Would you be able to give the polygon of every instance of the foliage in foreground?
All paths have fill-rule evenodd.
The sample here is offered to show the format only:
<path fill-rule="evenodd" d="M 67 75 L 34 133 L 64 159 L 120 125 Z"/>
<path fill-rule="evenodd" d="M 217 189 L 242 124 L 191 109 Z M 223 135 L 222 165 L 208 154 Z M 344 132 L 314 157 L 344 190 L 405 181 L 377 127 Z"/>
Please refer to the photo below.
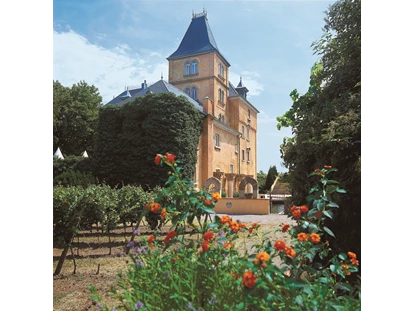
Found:
<path fill-rule="evenodd" d="M 171 228 L 165 237 L 156 231 L 147 239 L 133 240 L 140 235 L 137 229 L 126 247 L 133 250 L 130 255 L 133 262 L 127 271 L 119 273 L 116 287 L 112 288 L 112 293 L 118 302 L 117 306 L 109 307 L 103 303 L 94 287 L 90 287 L 97 309 L 108 310 L 344 310 L 355 311 L 361 308 L 359 281 L 352 283 L 348 280 L 351 274 L 357 272 L 359 263 L 354 252 L 333 254 L 326 239 L 326 235 L 335 236 L 325 224 L 325 220 L 332 217 L 338 206 L 332 199 L 333 194 L 346 192 L 327 176 L 337 169 L 327 166 L 310 174 L 321 177 L 321 183 L 310 190 L 310 204 L 291 207 L 291 217 L 297 221 L 296 226 L 283 225 L 276 230 L 291 236 L 290 246 L 283 240 L 273 241 L 266 237 L 268 233 L 258 234 L 259 224 L 254 223 L 249 226 L 227 216 L 219 217 L 213 211 L 215 203 L 220 197 L 218 193 L 209 194 L 203 191 L 196 191 L 190 181 L 182 178 L 174 155 L 168 154 L 164 156 L 157 155 L 156 164 L 169 166 L 172 170 L 163 192 L 173 198 L 170 204 L 160 205 L 158 198 L 148 204 L 141 217 L 151 213 L 159 214 L 164 219 L 171 220 Z M 255 237 L 258 241 L 250 251 L 240 252 L 234 245 Z M 196 233 L 191 235 L 185 234 L 185 227 L 192 227 Z M 275 260 L 280 260 L 281 264 L 276 265 Z"/>

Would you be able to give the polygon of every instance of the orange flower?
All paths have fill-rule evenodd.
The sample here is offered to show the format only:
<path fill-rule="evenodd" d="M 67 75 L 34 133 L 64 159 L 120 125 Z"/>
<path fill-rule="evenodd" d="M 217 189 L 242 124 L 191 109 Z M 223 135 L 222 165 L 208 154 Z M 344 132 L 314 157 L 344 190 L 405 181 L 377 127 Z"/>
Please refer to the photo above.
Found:
<path fill-rule="evenodd" d="M 230 227 L 232 232 L 236 232 L 240 229 L 239 224 L 239 223 L 235 221 L 231 221 L 230 223 Z"/>
<path fill-rule="evenodd" d="M 176 232 L 173 230 L 172 230 L 168 232 L 166 238 L 165 236 L 164 243 L 168 244 L 167 243 L 171 240 L 170 239 L 174 238 Z"/>
<path fill-rule="evenodd" d="M 306 205 L 302 205 L 301 207 L 300 205 L 300 212 L 303 213 L 307 213 L 309 210 L 307 206 Z"/>
<path fill-rule="evenodd" d="M 276 250 L 285 250 L 286 246 L 285 242 L 281 240 L 279 240 L 275 242 L 274 246 Z"/>
<path fill-rule="evenodd" d="M 243 286 L 247 287 L 248 288 L 253 288 L 255 286 L 256 282 L 256 278 L 252 271 L 245 271 L 242 277 L 242 282 Z"/>
<path fill-rule="evenodd" d="M 285 224 L 282 228 L 282 232 L 286 232 L 290 227 L 289 224 Z"/>
<path fill-rule="evenodd" d="M 287 256 L 293 259 L 294 258 L 296 257 L 296 251 L 294 249 L 290 247 L 286 247 L 285 251 Z"/>
<path fill-rule="evenodd" d="M 151 212 L 156 213 L 160 208 L 160 204 L 158 203 L 152 203 L 151 208 Z"/>
<path fill-rule="evenodd" d="M 292 212 L 293 218 L 297 219 L 300 218 L 301 214 L 300 210 L 295 210 Z"/>
<path fill-rule="evenodd" d="M 303 233 L 299 233 L 297 237 L 298 241 L 303 242 L 307 241 L 308 240 L 308 236 L 307 234 L 302 232 Z"/>
<path fill-rule="evenodd" d="M 353 265 L 359 265 L 359 261 L 355 258 L 351 258 L 351 260 L 350 260 Z"/>
<path fill-rule="evenodd" d="M 213 239 L 214 235 L 214 233 L 210 231 L 209 231 L 205 233 L 203 237 L 205 241 L 209 241 Z"/>
<path fill-rule="evenodd" d="M 258 254 L 257 253 L 256 258 L 259 263 L 262 263 L 268 261 L 270 259 L 270 255 L 269 254 L 265 252 L 262 252 Z"/>
<path fill-rule="evenodd" d="M 158 153 L 155 158 L 155 164 L 158 165 L 159 165 L 161 160 L 161 157 Z"/>
<path fill-rule="evenodd" d="M 212 198 L 214 202 L 218 201 L 221 197 L 219 192 L 215 192 L 212 194 Z"/>
<path fill-rule="evenodd" d="M 176 155 L 168 153 L 166 153 L 165 158 L 166 156 L 166 161 L 170 163 L 174 163 L 175 161 Z"/>
<path fill-rule="evenodd" d="M 320 169 L 318 168 L 314 170 L 315 173 L 320 171 Z"/>
<path fill-rule="evenodd" d="M 227 249 L 233 246 L 233 243 L 231 242 L 226 243 L 228 242 L 224 243 L 223 248 Z"/>
<path fill-rule="evenodd" d="M 330 169 L 333 167 L 329 165 L 325 165 L 324 168 L 326 169 Z"/>
<path fill-rule="evenodd" d="M 296 205 L 292 206 L 290 210 L 291 210 L 291 214 L 292 213 L 299 208 L 297 207 L 299 206 L 294 206 Z"/>
<path fill-rule="evenodd" d="M 351 258 L 357 259 L 355 258 L 357 257 L 355 253 L 352 252 L 348 252 L 347 255 Z"/>
<path fill-rule="evenodd" d="M 209 248 L 209 244 L 208 240 L 204 240 L 202 244 L 202 251 L 207 251 Z"/>
<path fill-rule="evenodd" d="M 351 274 L 349 271 L 348 272 L 349 266 L 345 264 L 341 264 L 342 269 L 343 267 L 344 272 L 346 275 L 350 275 Z"/>
<path fill-rule="evenodd" d="M 311 233 L 309 236 L 309 240 L 315 244 L 319 243 L 321 239 L 319 235 L 320 234 L 315 233 Z"/>
<path fill-rule="evenodd" d="M 258 222 L 254 222 L 251 226 L 251 228 L 249 228 L 249 233 L 252 233 L 254 229 L 254 228 L 258 226 Z"/>
<path fill-rule="evenodd" d="M 204 204 L 207 205 L 211 205 L 211 201 L 206 199 L 205 201 L 204 199 Z"/>
<path fill-rule="evenodd" d="M 221 223 L 224 224 L 228 223 L 229 225 L 231 222 L 231 218 L 227 215 L 225 215 L 221 217 L 220 220 Z"/>
<path fill-rule="evenodd" d="M 246 224 L 243 223 L 239 223 L 239 227 L 242 228 L 246 228 Z"/>
<path fill-rule="evenodd" d="M 148 239 L 147 241 L 151 249 L 152 247 L 153 249 L 153 247 L 152 243 L 155 238 L 154 234 L 153 236 L 152 234 Z"/>
<path fill-rule="evenodd" d="M 161 218 L 164 219 L 165 219 L 165 218 L 167 215 L 166 208 L 163 208 L 161 212 Z"/>

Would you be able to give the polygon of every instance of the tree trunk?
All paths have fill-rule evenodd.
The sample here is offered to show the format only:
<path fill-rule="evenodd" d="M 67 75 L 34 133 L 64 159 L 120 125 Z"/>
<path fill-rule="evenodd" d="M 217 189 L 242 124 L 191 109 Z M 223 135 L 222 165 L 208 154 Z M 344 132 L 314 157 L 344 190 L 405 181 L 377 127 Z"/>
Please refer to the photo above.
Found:
<path fill-rule="evenodd" d="M 67 244 L 62 252 L 61 256 L 60 256 L 58 264 L 54 273 L 54 275 L 59 275 L 63 266 L 63 264 L 65 260 L 66 256 L 70 246 L 69 247 L 69 243 L 68 246 Z"/>
<path fill-rule="evenodd" d="M 73 275 L 74 274 L 76 274 L 76 263 L 75 258 L 72 247 L 71 248 L 71 244 L 69 247 L 70 247 L 72 257 L 74 265 Z"/>

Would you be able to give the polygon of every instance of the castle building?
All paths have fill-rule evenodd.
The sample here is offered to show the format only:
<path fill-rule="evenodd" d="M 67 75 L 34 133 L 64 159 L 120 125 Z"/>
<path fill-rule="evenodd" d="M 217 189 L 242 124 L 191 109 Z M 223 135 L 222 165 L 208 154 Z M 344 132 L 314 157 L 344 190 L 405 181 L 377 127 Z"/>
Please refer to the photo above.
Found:
<path fill-rule="evenodd" d="M 229 80 L 229 70 L 230 64 L 220 52 L 208 22 L 207 13 L 204 11 L 198 14 L 193 13 L 191 22 L 177 50 L 168 57 L 169 65 L 168 82 L 161 80 L 148 87 L 145 81 L 140 88 L 127 89 L 108 103 L 120 105 L 138 96 L 144 96 L 149 92 L 156 93 L 168 91 L 186 97 L 198 109 L 202 110 L 206 116 L 203 122 L 203 131 L 199 141 L 196 170 L 194 179 L 198 188 L 207 188 L 211 185 L 226 192 L 228 197 L 233 197 L 233 193 L 240 190 L 240 193 L 251 192 L 257 198 L 257 185 L 256 181 L 257 173 L 257 116 L 259 112 L 247 99 L 248 88 L 244 85 L 241 78 L 236 88 Z M 239 188 L 241 182 L 243 189 Z M 247 185 L 246 191 L 243 185 Z"/>

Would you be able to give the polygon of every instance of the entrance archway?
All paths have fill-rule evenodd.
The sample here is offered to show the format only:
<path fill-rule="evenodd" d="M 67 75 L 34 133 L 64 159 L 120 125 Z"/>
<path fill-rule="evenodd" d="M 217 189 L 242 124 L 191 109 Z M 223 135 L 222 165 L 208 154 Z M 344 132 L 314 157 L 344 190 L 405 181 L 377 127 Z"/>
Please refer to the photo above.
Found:
<path fill-rule="evenodd" d="M 239 198 L 241 199 L 245 198 L 245 190 L 246 185 L 251 184 L 251 185 L 253 188 L 253 198 L 256 199 L 257 199 L 257 190 L 258 186 L 257 182 L 254 178 L 250 177 L 246 177 L 240 182 L 239 187 Z"/>
<path fill-rule="evenodd" d="M 204 189 L 211 192 L 219 192 L 221 196 L 221 183 L 219 179 L 214 177 L 211 177 L 207 179 L 204 184 Z"/>

